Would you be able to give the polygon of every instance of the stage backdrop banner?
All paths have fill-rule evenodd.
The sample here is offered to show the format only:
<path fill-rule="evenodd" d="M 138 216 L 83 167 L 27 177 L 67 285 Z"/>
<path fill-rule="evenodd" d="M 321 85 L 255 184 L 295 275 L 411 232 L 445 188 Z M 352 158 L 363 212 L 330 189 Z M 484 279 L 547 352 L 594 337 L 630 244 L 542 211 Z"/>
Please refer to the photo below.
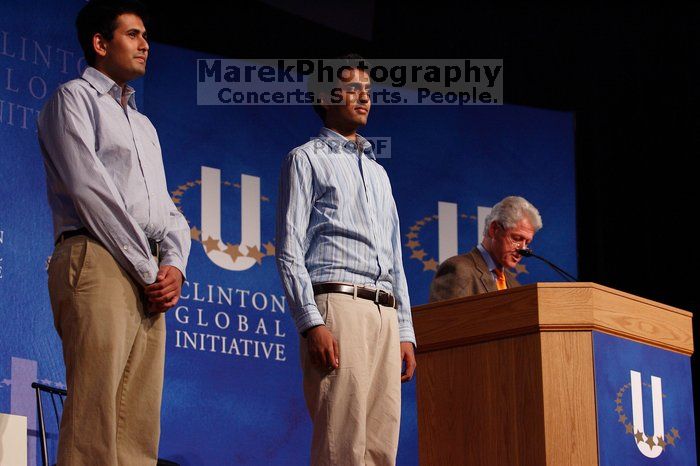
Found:
<path fill-rule="evenodd" d="M 171 196 L 189 222 L 193 244 L 180 304 L 169 313 L 160 456 L 187 465 L 214 464 L 307 465 L 311 429 L 302 394 L 298 340 L 275 266 L 274 218 L 281 160 L 290 150 L 316 135 L 322 124 L 310 106 L 197 106 L 196 59 L 213 57 L 152 42 L 147 76 L 136 83 L 139 108 L 151 119 L 159 133 Z M 539 208 L 545 225 L 532 246 L 570 272 L 576 270 L 573 122 L 572 114 L 515 107 L 383 106 L 374 107 L 363 134 L 378 142 L 379 161 L 389 173 L 401 221 L 403 260 L 413 306 L 427 302 L 429 284 L 441 259 L 451 252 L 465 253 L 478 242 L 478 221 L 496 201 L 509 194 L 523 195 Z M 73 30 L 74 17 L 84 2 L 11 2 L 0 4 L 0 320 L 0 411 L 29 416 L 29 465 L 37 464 L 36 409 L 30 383 L 35 380 L 65 388 L 65 375 L 46 288 L 46 265 L 53 248 L 50 212 L 47 205 L 44 170 L 36 138 L 35 114 L 58 84 L 76 77 L 84 66 Z M 403 410 L 398 465 L 418 465 L 415 382 L 403 384 Z M 536 261 L 526 260 L 516 271 L 521 282 L 558 281 L 558 276 Z M 53 454 L 57 436 L 55 423 L 49 425 L 49 442 Z"/>
<path fill-rule="evenodd" d="M 84 63 L 73 25 L 78 11 L 86 3 L 81 0 L 51 1 L 26 1 L 11 0 L 0 2 L 0 324 L 0 412 L 28 416 L 28 465 L 33 466 L 40 462 L 35 396 L 30 384 L 35 381 L 65 389 L 65 373 L 61 355 L 60 341 L 54 329 L 47 289 L 47 264 L 53 249 L 51 217 L 46 195 L 45 173 L 36 135 L 36 117 L 43 104 L 59 84 L 79 76 Z M 46 404 L 49 451 L 54 456 L 58 431 L 52 408 Z"/>

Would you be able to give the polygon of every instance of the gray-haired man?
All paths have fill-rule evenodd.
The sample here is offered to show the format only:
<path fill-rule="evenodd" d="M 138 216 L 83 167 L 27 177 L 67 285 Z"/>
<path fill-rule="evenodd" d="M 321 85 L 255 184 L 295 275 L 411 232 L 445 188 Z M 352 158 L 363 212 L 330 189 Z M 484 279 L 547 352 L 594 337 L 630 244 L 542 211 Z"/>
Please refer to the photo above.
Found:
<path fill-rule="evenodd" d="M 523 257 L 516 250 L 527 248 L 532 241 L 536 232 L 542 228 L 542 221 L 538 210 L 524 198 L 516 196 L 509 196 L 497 203 L 485 220 L 483 242 L 468 253 L 451 257 L 441 264 L 431 284 L 430 295 L 430 302 L 457 298 L 520 286 L 516 279 L 506 272 L 506 268 L 514 268 Z"/>

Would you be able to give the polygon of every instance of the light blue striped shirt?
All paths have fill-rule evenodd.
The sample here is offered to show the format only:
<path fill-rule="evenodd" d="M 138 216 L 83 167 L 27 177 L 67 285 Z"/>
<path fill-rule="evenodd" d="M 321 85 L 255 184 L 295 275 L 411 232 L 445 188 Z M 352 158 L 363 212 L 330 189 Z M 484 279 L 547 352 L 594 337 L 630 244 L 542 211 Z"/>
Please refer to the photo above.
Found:
<path fill-rule="evenodd" d="M 340 282 L 376 287 L 393 293 L 398 301 L 398 316 L 401 341 L 415 342 L 408 291 L 402 262 L 399 220 L 387 173 L 377 161 L 369 142 L 357 135 L 357 144 L 324 127 L 318 137 L 291 151 L 282 165 L 277 216 L 277 264 L 293 317 L 300 333 L 324 322 L 314 300 L 313 283 Z"/>
<path fill-rule="evenodd" d="M 122 89 L 111 79 L 96 69 L 88 66 L 80 78 L 62 84 L 45 105 L 38 118 L 38 135 L 46 169 L 48 198 L 52 211 L 55 237 L 66 231 L 87 228 L 139 284 L 146 285 L 155 282 L 159 265 L 175 266 L 185 275 L 190 246 L 190 230 L 187 222 L 175 206 L 168 192 L 158 136 L 150 120 L 136 109 L 133 87 L 126 86 L 127 106 L 121 106 Z M 148 238 L 162 242 L 160 265 L 151 255 Z"/>

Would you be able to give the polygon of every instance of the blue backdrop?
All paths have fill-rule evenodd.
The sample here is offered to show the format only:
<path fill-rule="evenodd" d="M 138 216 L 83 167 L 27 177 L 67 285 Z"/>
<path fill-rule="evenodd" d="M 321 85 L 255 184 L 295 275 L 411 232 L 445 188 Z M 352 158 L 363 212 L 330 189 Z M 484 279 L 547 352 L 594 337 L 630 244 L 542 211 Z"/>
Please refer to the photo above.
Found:
<path fill-rule="evenodd" d="M 180 306 L 169 313 L 161 456 L 188 465 L 211 464 L 307 464 L 311 426 L 303 404 L 297 340 L 274 265 L 274 219 L 280 163 L 286 152 L 317 134 L 321 122 L 309 106 L 202 107 L 196 105 L 196 59 L 210 57 L 194 52 L 152 43 L 147 76 L 136 84 L 139 106 L 159 130 L 170 191 L 192 227 L 193 248 Z M 376 106 L 363 135 L 391 140 L 390 158 L 380 159 L 391 179 L 402 225 L 404 263 L 413 305 L 425 303 L 438 258 L 438 201 L 457 203 L 460 252 L 466 252 L 477 243 L 477 206 L 490 206 L 508 194 L 523 195 L 539 208 L 545 225 L 532 246 L 568 270 L 576 271 L 573 124 L 572 114 L 511 106 L 462 108 L 450 107 Z M 30 465 L 36 458 L 35 407 L 29 384 L 36 378 L 61 387 L 65 379 L 46 289 L 46 262 L 52 251 L 50 213 L 46 202 L 44 172 L 36 139 L 35 113 L 58 84 L 76 77 L 83 65 L 72 24 L 83 1 L 49 2 L 11 0 L 0 5 L 0 322 L 0 410 L 30 417 Z M 202 238 L 202 167 L 220 170 L 221 238 Z M 403 412 L 398 464 L 417 465 L 415 382 L 403 386 Z M 260 184 L 260 242 L 255 248 L 240 247 L 242 225 L 254 224 L 254 218 L 240 218 L 244 174 Z M 529 261 L 517 271 L 520 282 L 557 281 L 558 277 L 538 263 Z M 228 270 L 213 262 L 225 255 L 245 270 Z"/>

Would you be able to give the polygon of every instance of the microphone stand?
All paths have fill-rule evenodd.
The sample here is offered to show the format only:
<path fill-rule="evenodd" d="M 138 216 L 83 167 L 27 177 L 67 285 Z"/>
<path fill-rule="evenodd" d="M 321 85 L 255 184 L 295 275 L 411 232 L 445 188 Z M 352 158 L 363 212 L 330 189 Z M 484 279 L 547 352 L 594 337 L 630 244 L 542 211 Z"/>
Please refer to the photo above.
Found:
<path fill-rule="evenodd" d="M 548 265 L 568 282 L 574 282 L 579 281 L 575 277 L 546 259 L 536 254 L 529 249 L 518 249 L 517 252 L 521 255 L 525 257 L 534 257 L 542 261 Z"/>

